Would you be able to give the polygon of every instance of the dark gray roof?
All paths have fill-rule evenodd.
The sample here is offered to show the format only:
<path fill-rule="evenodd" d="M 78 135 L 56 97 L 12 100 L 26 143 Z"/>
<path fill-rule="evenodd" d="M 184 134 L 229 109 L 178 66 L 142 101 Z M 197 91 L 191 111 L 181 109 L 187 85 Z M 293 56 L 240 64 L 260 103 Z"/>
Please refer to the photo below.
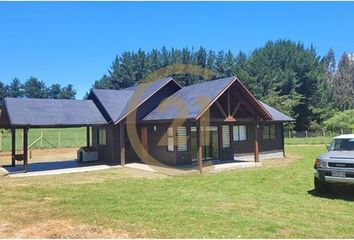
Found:
<path fill-rule="evenodd" d="M 145 101 L 153 94 L 164 86 L 171 81 L 175 80 L 171 77 L 166 78 L 154 81 L 151 83 L 142 83 L 136 86 L 119 90 L 96 89 L 92 89 L 91 95 L 92 93 L 102 105 L 104 109 L 110 117 L 110 120 L 115 122 L 125 117 L 129 110 L 129 109 L 133 109 L 141 105 Z M 133 103 L 131 101 L 134 94 L 140 97 Z M 142 94 L 137 94 L 137 89 L 143 89 Z M 90 95 L 89 98 L 93 98 Z M 146 86 L 146 89 L 143 88 Z M 132 104 L 134 105 L 128 105 Z"/>
<path fill-rule="evenodd" d="M 218 95 L 235 81 L 238 79 L 234 77 L 227 78 L 203 82 L 185 87 L 176 92 L 160 104 L 158 108 L 155 109 L 142 120 L 169 120 L 178 118 L 187 119 L 196 118 Z M 181 107 L 179 103 L 183 103 L 185 107 L 186 112 L 180 111 Z"/>
<path fill-rule="evenodd" d="M 69 100 L 47 99 L 16 98 L 15 98 L 4 98 L 4 106 L 0 120 L 0 124 L 4 126 L 24 126 L 47 127 L 83 126 L 103 125 L 107 123 L 102 115 L 92 100 Z"/>
<path fill-rule="evenodd" d="M 259 101 L 263 106 L 272 116 L 272 120 L 275 121 L 283 121 L 281 122 L 290 121 L 295 121 L 295 120 L 279 111 L 272 107 L 260 101 Z"/>
<path fill-rule="evenodd" d="M 146 116 L 143 120 L 150 121 L 180 119 L 190 119 L 198 117 L 208 105 L 209 106 L 228 86 L 230 86 L 233 82 L 239 80 L 235 77 L 231 77 L 229 78 L 219 79 L 196 84 L 182 88 L 164 101 L 159 106 Z M 264 103 L 255 99 L 256 103 L 268 112 L 271 116 L 273 121 L 293 121 L 293 119 Z M 184 104 L 186 112 L 181 111 L 181 103 Z"/>

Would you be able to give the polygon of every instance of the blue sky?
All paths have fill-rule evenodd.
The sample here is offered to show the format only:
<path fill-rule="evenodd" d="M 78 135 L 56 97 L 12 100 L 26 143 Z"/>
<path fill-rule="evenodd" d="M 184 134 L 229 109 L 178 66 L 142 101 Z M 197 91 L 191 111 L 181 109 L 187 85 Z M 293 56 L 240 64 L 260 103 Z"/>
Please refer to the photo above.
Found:
<path fill-rule="evenodd" d="M 226 50 L 250 52 L 254 48 L 263 46 L 267 40 L 276 40 L 280 38 L 303 42 L 307 46 L 314 45 L 320 55 L 325 54 L 331 46 L 338 57 L 345 51 L 354 53 L 354 3 L 344 2 L 221 2 L 91 2 L 0 2 L 0 81 L 8 83 L 16 76 L 23 82 L 31 76 L 35 76 L 47 84 L 58 83 L 65 85 L 71 83 L 78 90 L 77 98 L 81 98 L 96 80 L 105 74 L 116 54 L 129 50 L 160 48 L 164 46 L 171 48 L 193 47 L 197 48 L 201 46 L 215 50 Z"/>

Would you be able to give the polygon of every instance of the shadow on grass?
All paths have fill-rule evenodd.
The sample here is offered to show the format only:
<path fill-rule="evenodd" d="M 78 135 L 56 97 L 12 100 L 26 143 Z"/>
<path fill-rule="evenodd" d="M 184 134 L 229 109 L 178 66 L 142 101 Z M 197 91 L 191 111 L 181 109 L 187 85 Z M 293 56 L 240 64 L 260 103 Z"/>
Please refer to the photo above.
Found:
<path fill-rule="evenodd" d="M 321 194 L 319 193 L 314 189 L 308 191 L 309 194 L 315 197 L 331 199 L 337 200 L 354 201 L 354 187 L 352 186 L 333 186 L 332 191 L 329 193 L 325 194 Z"/>

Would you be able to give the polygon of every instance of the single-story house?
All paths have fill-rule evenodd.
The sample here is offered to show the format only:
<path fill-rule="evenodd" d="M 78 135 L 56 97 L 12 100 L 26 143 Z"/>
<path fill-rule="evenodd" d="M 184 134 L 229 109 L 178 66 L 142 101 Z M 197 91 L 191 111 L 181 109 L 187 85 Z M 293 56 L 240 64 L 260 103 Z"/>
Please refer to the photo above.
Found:
<path fill-rule="evenodd" d="M 93 89 L 86 100 L 25 99 L 5 98 L 3 112 L 0 118 L 0 126 L 12 129 L 13 135 L 16 128 L 24 129 L 24 138 L 27 138 L 28 128 L 63 127 L 87 126 L 87 145 L 91 145 L 98 150 L 99 160 L 111 163 L 118 163 L 123 164 L 139 160 L 153 164 L 160 163 L 173 166 L 188 164 L 196 161 L 201 171 L 203 160 L 216 159 L 224 160 L 248 158 L 252 156 L 256 162 L 261 157 L 284 156 L 284 150 L 283 123 L 293 121 L 293 119 L 264 103 L 256 99 L 237 77 L 232 77 L 204 82 L 185 87 L 180 86 L 172 77 L 170 77 L 119 90 L 113 90 Z M 24 147 L 24 157 L 27 162 L 27 146 Z M 28 139 L 24 139 L 24 145 L 28 144 Z"/>

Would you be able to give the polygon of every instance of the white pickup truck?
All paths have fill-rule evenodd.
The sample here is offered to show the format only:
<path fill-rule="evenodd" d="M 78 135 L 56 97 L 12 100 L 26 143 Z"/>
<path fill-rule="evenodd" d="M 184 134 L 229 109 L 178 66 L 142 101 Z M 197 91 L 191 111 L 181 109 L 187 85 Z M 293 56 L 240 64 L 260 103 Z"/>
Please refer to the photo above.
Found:
<path fill-rule="evenodd" d="M 347 134 L 335 137 L 331 143 L 327 146 L 328 152 L 318 157 L 315 162 L 314 169 L 314 183 L 316 191 L 320 193 L 327 193 L 331 191 L 333 184 L 354 184 L 354 134 Z"/>

